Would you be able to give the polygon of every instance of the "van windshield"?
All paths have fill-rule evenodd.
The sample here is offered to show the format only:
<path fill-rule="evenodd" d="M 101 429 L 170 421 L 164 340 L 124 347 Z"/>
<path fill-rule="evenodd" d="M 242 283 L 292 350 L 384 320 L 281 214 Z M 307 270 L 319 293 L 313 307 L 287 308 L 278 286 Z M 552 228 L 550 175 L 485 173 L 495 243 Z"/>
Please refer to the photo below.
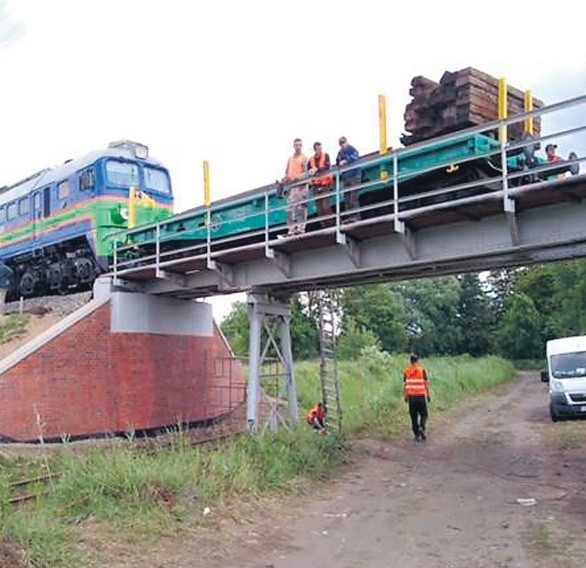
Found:
<path fill-rule="evenodd" d="M 581 377 L 586 376 L 586 351 L 578 352 L 559 354 L 551 356 L 551 366 L 552 376 L 557 379 Z"/>

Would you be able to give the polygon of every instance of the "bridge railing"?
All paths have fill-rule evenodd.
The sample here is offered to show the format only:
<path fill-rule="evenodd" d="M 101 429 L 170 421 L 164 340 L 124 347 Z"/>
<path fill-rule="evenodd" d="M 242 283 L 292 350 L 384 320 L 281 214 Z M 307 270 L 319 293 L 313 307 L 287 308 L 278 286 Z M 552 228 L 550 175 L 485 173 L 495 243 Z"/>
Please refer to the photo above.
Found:
<path fill-rule="evenodd" d="M 495 138 L 498 132 L 506 133 L 511 125 L 533 118 L 573 111 L 586 104 L 586 94 L 535 110 L 380 154 L 367 155 L 355 163 L 328 171 L 334 181 L 329 198 L 333 213 L 325 217 L 319 217 L 315 208 L 315 194 L 297 203 L 309 210 L 308 231 L 312 234 L 339 234 L 375 223 L 392 222 L 396 231 L 411 219 L 438 211 L 486 201 L 502 200 L 506 212 L 516 196 L 546 185 L 553 187 L 565 182 L 555 176 L 561 164 L 548 162 L 535 156 L 535 152 L 544 144 L 570 138 L 582 145 L 570 163 L 579 169 L 585 159 L 586 138 L 580 138 L 586 130 L 586 123 L 577 124 L 574 116 L 571 127 L 548 129 L 548 134 L 500 144 Z M 278 187 L 273 185 L 222 200 L 208 208 L 200 207 L 159 222 L 127 231 L 115 248 L 112 269 L 115 274 L 149 263 L 160 270 L 178 258 L 203 258 L 209 268 L 217 257 L 229 251 L 242 251 L 264 245 L 266 256 L 289 239 L 278 239 L 287 229 L 287 200 L 278 196 Z M 358 168 L 363 172 L 363 181 L 350 188 L 343 188 L 341 178 L 344 173 Z M 346 210 L 344 206 L 349 192 L 359 192 L 361 204 L 356 211 Z M 434 187 L 432 178 L 439 173 L 454 172 L 453 181 Z M 305 178 L 287 186 L 287 191 L 310 182 L 321 175 Z M 359 219 L 348 223 L 350 215 L 360 215 Z M 465 153 L 466 146 L 479 142 Z M 480 162 L 485 170 L 475 169 Z M 470 176 L 458 174 L 469 170 Z M 568 119 L 558 119 L 563 125 Z"/>

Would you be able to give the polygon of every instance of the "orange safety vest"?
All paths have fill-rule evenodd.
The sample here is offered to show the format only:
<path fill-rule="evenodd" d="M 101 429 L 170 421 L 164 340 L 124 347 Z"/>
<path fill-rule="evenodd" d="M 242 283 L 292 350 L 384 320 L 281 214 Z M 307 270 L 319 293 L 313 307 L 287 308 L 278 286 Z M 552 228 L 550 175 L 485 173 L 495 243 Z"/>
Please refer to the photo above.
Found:
<path fill-rule="evenodd" d="M 425 372 L 422 366 L 416 363 L 410 365 L 403 370 L 404 384 L 404 391 L 406 396 L 425 396 L 427 393 L 427 387 L 425 377 Z"/>
<path fill-rule="evenodd" d="M 287 177 L 291 180 L 297 179 L 301 177 L 306 173 L 307 159 L 303 154 L 295 154 L 288 159 L 286 173 Z"/>
<path fill-rule="evenodd" d="M 325 410 L 321 408 L 317 405 L 314 405 L 309 411 L 307 415 L 306 420 L 308 424 L 313 424 L 314 418 L 318 417 L 317 418 L 322 420 L 325 416 Z"/>
<path fill-rule="evenodd" d="M 325 153 L 322 153 L 319 160 L 319 163 L 316 163 L 316 156 L 314 155 L 309 159 L 310 168 L 314 168 L 321 169 L 326 167 L 326 157 Z M 313 180 L 310 182 L 314 185 L 328 186 L 332 184 L 333 179 L 332 176 L 328 175 Z"/>

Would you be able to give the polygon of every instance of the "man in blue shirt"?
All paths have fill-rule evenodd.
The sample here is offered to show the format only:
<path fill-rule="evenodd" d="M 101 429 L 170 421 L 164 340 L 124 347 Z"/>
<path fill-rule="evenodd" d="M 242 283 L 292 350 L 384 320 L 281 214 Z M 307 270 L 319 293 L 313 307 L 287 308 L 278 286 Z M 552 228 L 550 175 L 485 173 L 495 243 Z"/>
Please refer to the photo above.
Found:
<path fill-rule="evenodd" d="M 359 207 L 359 198 L 357 190 L 348 189 L 354 186 L 359 185 L 361 181 L 361 170 L 358 168 L 343 171 L 340 175 L 341 191 L 343 192 L 346 217 L 343 222 L 354 222 L 359 220 L 360 216 L 357 210 Z M 339 140 L 340 149 L 337 155 L 336 161 L 336 165 L 342 167 L 357 161 L 359 157 L 358 151 L 348 143 L 346 137 L 342 136 Z"/>

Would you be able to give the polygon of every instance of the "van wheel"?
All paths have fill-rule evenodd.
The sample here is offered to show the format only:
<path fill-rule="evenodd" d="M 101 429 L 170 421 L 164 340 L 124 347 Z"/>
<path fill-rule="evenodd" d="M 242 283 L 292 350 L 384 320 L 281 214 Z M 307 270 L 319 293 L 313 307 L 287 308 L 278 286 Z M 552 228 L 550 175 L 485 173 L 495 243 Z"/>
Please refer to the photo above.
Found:
<path fill-rule="evenodd" d="M 552 422 L 557 422 L 559 421 L 559 417 L 558 414 L 555 413 L 552 407 L 550 407 L 550 415 Z"/>

